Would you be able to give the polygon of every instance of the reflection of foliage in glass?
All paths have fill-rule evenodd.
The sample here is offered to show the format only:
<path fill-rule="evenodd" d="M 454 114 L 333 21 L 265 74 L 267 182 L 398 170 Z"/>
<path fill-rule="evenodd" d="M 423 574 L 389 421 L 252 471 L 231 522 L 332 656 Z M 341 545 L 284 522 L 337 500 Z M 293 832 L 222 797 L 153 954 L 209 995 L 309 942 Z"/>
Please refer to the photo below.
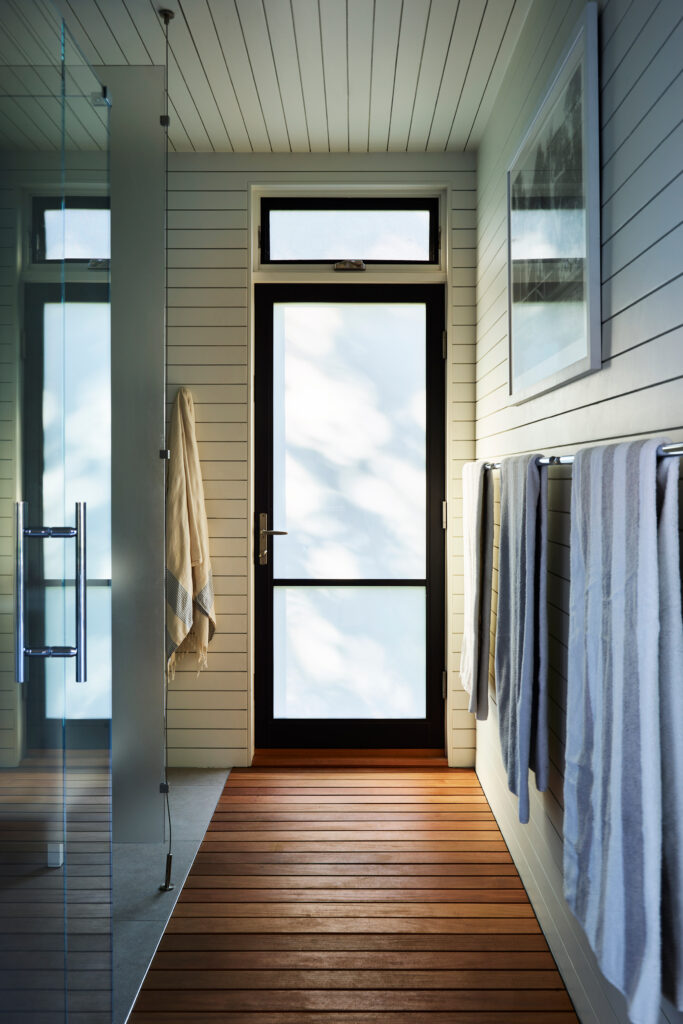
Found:
<path fill-rule="evenodd" d="M 520 168 L 511 178 L 511 206 L 512 210 L 529 209 L 579 209 L 584 207 L 583 184 L 582 116 L 582 73 L 580 65 L 575 70 L 562 95 L 547 115 L 540 134 L 536 141 L 533 156 L 533 168 L 529 166 Z"/>

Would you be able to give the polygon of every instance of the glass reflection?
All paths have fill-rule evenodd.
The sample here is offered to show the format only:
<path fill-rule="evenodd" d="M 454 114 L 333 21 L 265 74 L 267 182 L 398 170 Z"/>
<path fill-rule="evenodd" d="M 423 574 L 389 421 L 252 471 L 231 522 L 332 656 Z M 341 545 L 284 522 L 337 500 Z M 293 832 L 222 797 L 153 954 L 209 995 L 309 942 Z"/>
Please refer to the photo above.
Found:
<path fill-rule="evenodd" d="M 426 501 L 426 313 L 424 304 L 287 303 L 274 305 L 273 404 L 274 526 L 290 533 L 273 544 L 274 578 L 339 579 L 424 579 L 426 575 L 425 523 Z"/>
<path fill-rule="evenodd" d="M 103 209 L 80 209 L 67 207 L 66 209 L 45 210 L 44 216 L 45 236 L 45 259 L 50 260 L 71 260 L 110 259 L 110 211 Z"/>
<path fill-rule="evenodd" d="M 430 217 L 428 210 L 270 210 L 270 260 L 296 260 L 300 261 L 353 259 L 394 261 L 399 260 L 426 262 L 430 259 L 429 235 Z"/>
<path fill-rule="evenodd" d="M 426 595 L 423 587 L 278 587 L 274 589 L 274 717 L 309 719 L 400 719 L 423 718 L 426 713 L 425 676 Z"/>

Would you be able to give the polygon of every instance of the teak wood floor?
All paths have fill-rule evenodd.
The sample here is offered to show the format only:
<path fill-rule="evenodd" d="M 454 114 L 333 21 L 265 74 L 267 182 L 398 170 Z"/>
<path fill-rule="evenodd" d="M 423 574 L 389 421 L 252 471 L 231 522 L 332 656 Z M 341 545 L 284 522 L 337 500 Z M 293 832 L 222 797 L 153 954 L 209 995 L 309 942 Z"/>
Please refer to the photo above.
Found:
<path fill-rule="evenodd" d="M 406 1024 L 576 1024 L 578 1019 L 474 771 L 334 768 L 233 770 L 129 1020 L 134 1024 Z"/>

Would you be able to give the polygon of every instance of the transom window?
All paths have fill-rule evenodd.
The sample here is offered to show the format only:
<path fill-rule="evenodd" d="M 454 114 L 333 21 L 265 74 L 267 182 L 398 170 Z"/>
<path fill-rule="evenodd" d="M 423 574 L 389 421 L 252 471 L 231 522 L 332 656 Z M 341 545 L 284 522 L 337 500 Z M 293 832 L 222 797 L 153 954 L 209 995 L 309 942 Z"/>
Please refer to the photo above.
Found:
<path fill-rule="evenodd" d="M 437 264 L 439 258 L 438 198 L 418 197 L 378 198 L 290 197 L 262 197 L 261 202 L 261 226 L 260 249 L 261 263 L 308 264 L 359 260 L 365 263 L 400 264 Z"/>
<path fill-rule="evenodd" d="M 32 211 L 33 222 L 32 241 L 32 258 L 34 263 L 46 263 L 62 261 L 84 263 L 110 259 L 110 219 L 109 198 L 88 196 L 50 197 L 41 196 L 33 198 Z"/>

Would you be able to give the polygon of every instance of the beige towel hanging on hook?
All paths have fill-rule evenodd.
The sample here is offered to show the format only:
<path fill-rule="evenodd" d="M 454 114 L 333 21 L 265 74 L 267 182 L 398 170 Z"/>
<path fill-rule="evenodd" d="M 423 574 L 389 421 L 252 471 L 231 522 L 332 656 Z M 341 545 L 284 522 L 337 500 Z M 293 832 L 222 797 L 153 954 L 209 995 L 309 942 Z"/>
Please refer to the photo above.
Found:
<path fill-rule="evenodd" d="M 208 644 L 215 632 L 216 619 L 207 522 L 200 462 L 195 433 L 194 405 L 191 393 L 185 388 L 179 388 L 172 411 L 169 437 L 170 455 L 167 490 L 166 543 L 166 635 L 169 676 L 174 677 L 177 655 L 196 652 L 198 673 L 208 665 Z"/>

